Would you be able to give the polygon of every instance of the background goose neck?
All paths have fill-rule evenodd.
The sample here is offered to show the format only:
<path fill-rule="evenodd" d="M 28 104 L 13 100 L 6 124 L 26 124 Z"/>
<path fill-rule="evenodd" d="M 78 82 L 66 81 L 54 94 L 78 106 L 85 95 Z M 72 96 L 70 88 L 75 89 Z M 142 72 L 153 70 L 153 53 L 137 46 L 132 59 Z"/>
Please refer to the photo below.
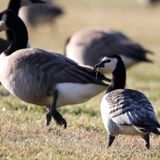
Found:
<path fill-rule="evenodd" d="M 9 4 L 8 5 L 8 9 L 12 10 L 18 17 L 18 14 L 20 7 L 21 0 L 10 0 Z M 9 31 L 6 31 L 6 34 L 7 40 L 11 41 L 9 42 L 13 41 L 14 36 L 12 31 L 11 30 L 7 30 Z"/>
<path fill-rule="evenodd" d="M 23 49 L 27 47 L 28 39 L 28 34 L 27 29 L 23 21 L 18 17 L 15 18 L 14 16 L 10 25 L 10 30 L 13 34 L 13 41 L 12 39 L 10 46 L 3 52 L 7 55 L 8 55 L 12 54 L 15 51 L 19 49 Z M 13 22 L 14 20 L 14 24 Z"/>

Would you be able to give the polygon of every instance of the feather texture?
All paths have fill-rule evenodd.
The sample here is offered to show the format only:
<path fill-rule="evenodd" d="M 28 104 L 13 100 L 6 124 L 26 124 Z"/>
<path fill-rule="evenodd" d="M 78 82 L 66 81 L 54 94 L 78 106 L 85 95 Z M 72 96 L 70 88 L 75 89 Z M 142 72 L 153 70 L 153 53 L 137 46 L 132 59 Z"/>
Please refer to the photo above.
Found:
<path fill-rule="evenodd" d="M 106 99 L 108 103 L 109 111 L 109 117 L 118 125 L 132 125 L 138 128 L 143 128 L 144 130 L 147 126 L 148 127 L 152 128 L 152 126 L 156 127 L 160 127 L 160 126 L 155 116 L 155 114 L 153 108 L 151 104 L 145 95 L 140 92 L 139 92 L 135 90 L 128 89 L 124 90 L 119 90 L 113 91 L 109 94 L 105 96 L 107 97 Z"/>

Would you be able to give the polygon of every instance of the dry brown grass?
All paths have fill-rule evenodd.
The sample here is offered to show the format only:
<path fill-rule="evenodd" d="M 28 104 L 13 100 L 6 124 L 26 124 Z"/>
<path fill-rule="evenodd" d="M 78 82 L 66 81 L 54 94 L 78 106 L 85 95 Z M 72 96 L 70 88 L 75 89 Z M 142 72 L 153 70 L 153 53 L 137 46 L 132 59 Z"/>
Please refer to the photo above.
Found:
<path fill-rule="evenodd" d="M 151 136 L 151 150 L 146 150 L 140 137 L 118 136 L 113 145 L 110 149 L 106 149 L 106 137 L 107 135 L 101 120 L 99 110 L 99 104 L 103 94 L 82 105 L 67 106 L 60 109 L 60 111 L 64 116 L 68 122 L 68 127 L 65 131 L 63 128 L 56 127 L 54 120 L 49 128 L 45 126 L 45 115 L 46 111 L 44 108 L 24 103 L 12 96 L 1 86 L 0 89 L 0 142 L 0 159 L 5 160 L 13 159 L 14 160 L 21 159 L 30 160 L 34 159 L 41 160 L 87 160 L 105 160 L 109 159 L 118 160 L 160 160 L 160 154 L 159 150 L 160 146 L 160 138 L 155 136 Z M 154 8 L 145 8 L 138 6 L 134 0 L 75 0 L 60 0 L 59 3 L 64 6 L 66 13 L 63 17 L 58 20 L 56 24 L 49 26 L 44 25 L 36 29 L 29 28 L 30 42 L 35 47 L 57 51 L 62 53 L 64 44 L 67 37 L 79 29 L 90 26 L 99 26 L 110 27 L 122 31 L 148 48 L 154 50 L 157 54 L 151 58 L 155 60 L 155 64 L 140 64 L 128 70 L 127 88 L 134 88 L 144 92 L 149 98 L 155 107 L 156 114 L 160 120 L 160 63 L 160 58 L 158 52 L 160 52 L 160 19 L 160 10 L 159 6 Z M 5 8 L 8 0 L 0 0 L 0 9 Z M 5 35 L 0 33 L 0 37 Z"/>

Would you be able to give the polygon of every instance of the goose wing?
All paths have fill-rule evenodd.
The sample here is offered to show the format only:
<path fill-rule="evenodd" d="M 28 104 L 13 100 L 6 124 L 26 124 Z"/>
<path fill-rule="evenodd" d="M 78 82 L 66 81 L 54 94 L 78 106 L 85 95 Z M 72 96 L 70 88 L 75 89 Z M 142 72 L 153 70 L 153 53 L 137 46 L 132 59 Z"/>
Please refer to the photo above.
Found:
<path fill-rule="evenodd" d="M 87 56 L 92 56 L 94 55 L 94 58 L 96 55 L 98 56 L 101 55 L 101 57 L 118 54 L 121 55 L 125 55 L 123 56 L 129 57 L 138 61 L 152 61 L 148 59 L 147 59 L 146 55 L 148 54 L 146 53 L 153 53 L 152 51 L 148 51 L 150 50 L 144 48 L 139 44 L 133 41 L 123 34 L 123 33 L 115 31 L 95 31 L 94 35 L 90 36 L 90 40 L 86 40 L 86 45 L 83 41 L 81 45 L 83 45 L 83 44 L 87 46 L 86 48 L 86 52 Z M 102 53 L 97 54 L 97 50 L 98 51 Z M 91 58 L 93 57 L 89 57 Z"/>
<path fill-rule="evenodd" d="M 53 84 L 54 83 L 70 82 L 77 83 L 94 83 L 102 85 L 107 85 L 102 81 L 106 79 L 104 79 L 103 75 L 97 75 L 98 77 L 96 78 L 96 74 L 93 69 L 94 68 L 84 67 L 83 67 L 79 65 L 73 61 L 68 58 L 67 58 L 60 54 L 55 53 L 47 52 L 43 50 L 37 49 L 25 49 L 25 51 L 30 54 L 27 54 L 21 58 L 25 59 L 24 60 L 26 65 L 26 63 L 33 66 L 31 67 L 34 68 L 41 73 L 42 71 L 44 76 L 49 76 Z"/>
<path fill-rule="evenodd" d="M 140 92 L 133 90 L 125 89 L 127 90 L 119 90 L 111 92 L 112 93 L 107 96 L 107 98 L 109 106 L 109 115 L 112 120 L 118 125 L 130 125 L 134 126 L 140 130 L 142 131 L 146 131 L 157 132 L 157 127 L 160 127 L 160 126 L 156 118 L 153 108 L 151 104 L 145 95 Z"/>

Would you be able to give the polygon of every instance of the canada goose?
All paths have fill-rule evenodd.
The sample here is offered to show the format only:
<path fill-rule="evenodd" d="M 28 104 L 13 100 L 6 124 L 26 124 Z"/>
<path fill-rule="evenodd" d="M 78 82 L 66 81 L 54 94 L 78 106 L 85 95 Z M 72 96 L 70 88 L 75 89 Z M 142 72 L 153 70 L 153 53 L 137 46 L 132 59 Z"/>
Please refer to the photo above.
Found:
<path fill-rule="evenodd" d="M 0 30 L 10 29 L 14 34 L 14 39 L 10 46 L 0 55 L 0 80 L 3 86 L 12 94 L 24 101 L 29 103 L 47 106 L 50 109 L 47 115 L 47 126 L 50 123 L 52 116 L 59 125 L 64 125 L 65 129 L 67 125 L 66 121 L 56 109 L 56 107 L 63 106 L 69 104 L 75 104 L 84 102 L 95 96 L 101 92 L 104 91 L 107 85 L 103 80 L 110 81 L 101 74 L 96 74 L 92 67 L 85 66 L 81 66 L 76 63 L 68 58 L 60 54 L 47 51 L 41 49 L 31 48 L 26 48 L 28 37 L 27 30 L 22 20 L 11 11 L 5 9 L 0 15 L 0 24 L 4 24 L 0 26 Z"/>
<path fill-rule="evenodd" d="M 24 6 L 28 6 L 32 4 L 39 3 L 44 3 L 44 1 L 42 0 L 10 0 L 8 5 L 8 9 L 13 10 L 11 11 L 15 12 L 16 15 L 18 15 L 19 9 Z M 13 35 L 11 31 L 9 30 L 7 31 L 6 32 L 7 40 L 5 39 L 0 38 L 0 53 L 4 51 L 9 45 L 10 43 L 13 39 Z"/>
<path fill-rule="evenodd" d="M 113 55 L 117 54 L 121 56 L 127 68 L 139 62 L 151 62 L 146 56 L 148 52 L 151 53 L 150 51 L 144 48 L 139 44 L 133 41 L 125 35 L 122 33 L 111 29 L 93 28 L 86 28 L 88 29 L 83 29 L 73 34 L 66 42 L 65 51 L 65 55 L 78 63 L 86 65 L 94 66 L 99 60 L 105 56 Z"/>
<path fill-rule="evenodd" d="M 145 141 L 145 145 L 148 149 L 150 147 L 149 138 L 149 134 L 152 132 L 156 134 L 160 135 L 160 125 L 155 115 L 154 110 L 151 103 L 150 102 L 144 94 L 136 90 L 128 89 L 124 89 L 125 85 L 126 77 L 126 71 L 125 66 L 120 56 L 119 55 L 116 55 L 112 56 L 104 57 L 100 63 L 95 66 L 95 70 L 101 73 L 108 72 L 112 72 L 113 77 L 112 78 L 111 83 L 108 87 L 106 91 L 106 93 L 102 99 L 101 104 L 101 114 L 104 125 L 107 131 L 109 136 L 108 147 L 110 147 L 113 142 L 115 138 L 118 134 L 133 135 L 140 135 Z"/>
<path fill-rule="evenodd" d="M 53 23 L 57 18 L 63 14 L 63 9 L 55 3 L 55 0 L 54 1 L 52 0 L 46 0 L 46 3 L 44 5 L 38 4 L 37 4 L 33 6 L 23 7 L 20 11 L 20 16 L 23 20 L 25 23 L 26 24 L 31 26 L 32 27 L 36 27 L 41 24 L 49 23 Z"/>

